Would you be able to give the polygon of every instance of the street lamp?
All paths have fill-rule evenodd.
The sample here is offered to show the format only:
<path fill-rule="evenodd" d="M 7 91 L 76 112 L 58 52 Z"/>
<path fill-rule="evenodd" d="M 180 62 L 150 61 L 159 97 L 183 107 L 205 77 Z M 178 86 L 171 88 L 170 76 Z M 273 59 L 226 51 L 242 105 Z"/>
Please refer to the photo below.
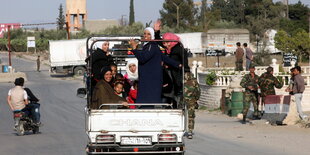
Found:
<path fill-rule="evenodd" d="M 179 5 L 181 4 L 177 5 L 176 3 L 172 2 L 174 6 L 175 4 L 177 11 L 177 29 L 179 29 Z"/>

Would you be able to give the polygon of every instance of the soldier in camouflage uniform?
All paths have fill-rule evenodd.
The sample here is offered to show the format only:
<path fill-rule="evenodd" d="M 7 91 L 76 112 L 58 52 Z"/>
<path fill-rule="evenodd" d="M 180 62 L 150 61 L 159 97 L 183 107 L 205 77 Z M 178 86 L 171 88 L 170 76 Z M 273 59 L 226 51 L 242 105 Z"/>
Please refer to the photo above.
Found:
<path fill-rule="evenodd" d="M 244 75 L 244 76 L 241 81 L 240 84 L 245 90 L 243 100 L 243 112 L 242 110 L 243 115 L 243 119 L 242 123 L 245 124 L 246 122 L 246 118 L 248 111 L 250 107 L 250 103 L 252 102 L 254 109 L 254 115 L 253 113 L 254 118 L 258 118 L 259 117 L 258 106 L 258 82 L 259 76 L 255 74 L 255 67 L 252 63 L 249 68 L 250 72 L 249 74 Z"/>
<path fill-rule="evenodd" d="M 195 116 L 195 107 L 200 96 L 200 88 L 197 81 L 190 72 L 185 72 L 184 79 L 185 79 L 184 88 L 184 96 L 183 94 L 185 104 L 186 104 L 188 111 L 188 130 L 189 128 L 188 137 L 190 139 L 192 139 L 193 134 L 192 134 L 194 127 L 195 120 L 194 122 Z"/>
<path fill-rule="evenodd" d="M 271 95 L 275 95 L 275 91 L 274 87 L 278 88 L 279 89 L 283 87 L 283 82 L 280 82 L 277 78 L 273 76 L 273 69 L 272 67 L 268 67 L 266 72 L 261 75 L 258 81 L 259 87 L 260 85 L 262 101 L 262 105 L 265 105 L 265 100 L 266 96 Z"/>

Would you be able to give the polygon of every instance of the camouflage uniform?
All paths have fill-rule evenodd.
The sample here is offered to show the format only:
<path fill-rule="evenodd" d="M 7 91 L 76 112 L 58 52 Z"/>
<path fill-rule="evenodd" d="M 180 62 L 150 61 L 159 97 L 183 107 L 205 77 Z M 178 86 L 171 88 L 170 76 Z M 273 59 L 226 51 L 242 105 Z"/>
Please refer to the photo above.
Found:
<path fill-rule="evenodd" d="M 193 132 L 195 120 L 194 122 L 195 116 L 195 107 L 200 96 L 200 88 L 197 81 L 190 72 L 186 72 L 185 75 L 184 92 L 184 101 L 187 107 L 188 111 L 188 120 L 189 124 L 188 125 L 189 131 L 191 134 L 192 130 Z"/>
<path fill-rule="evenodd" d="M 257 99 L 258 95 L 257 89 L 258 91 L 258 82 L 259 76 L 254 73 L 254 77 L 252 77 L 250 73 L 245 75 L 244 76 L 242 80 L 241 80 L 240 84 L 245 90 L 243 98 L 243 113 L 242 111 L 244 118 L 245 118 L 247 114 L 250 107 L 250 102 L 252 102 L 254 109 L 254 116 L 258 116 L 259 115 L 258 110 L 258 103 Z M 253 88 L 253 90 L 251 90 L 247 87 L 252 86 Z"/>
<path fill-rule="evenodd" d="M 275 95 L 275 91 L 274 87 L 278 88 L 279 89 L 283 87 L 283 82 L 281 82 L 275 77 L 271 74 L 266 72 L 261 75 L 258 81 L 258 83 L 260 87 L 261 91 L 262 103 L 265 104 L 265 99 L 267 95 Z"/>

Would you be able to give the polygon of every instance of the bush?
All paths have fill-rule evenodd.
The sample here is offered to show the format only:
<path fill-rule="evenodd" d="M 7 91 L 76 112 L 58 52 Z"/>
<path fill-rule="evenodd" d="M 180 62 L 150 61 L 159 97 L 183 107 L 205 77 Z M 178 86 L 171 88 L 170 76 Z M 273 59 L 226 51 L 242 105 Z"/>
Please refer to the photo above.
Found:
<path fill-rule="evenodd" d="M 37 51 L 43 51 L 48 50 L 49 46 L 49 40 L 47 39 L 39 38 L 41 39 L 36 39 L 36 45 Z"/>
<path fill-rule="evenodd" d="M 11 41 L 11 47 L 12 51 L 19 52 L 23 52 L 27 51 L 27 41 L 24 39 L 14 39 L 12 40 Z"/>
<path fill-rule="evenodd" d="M 7 46 L 7 39 L 0 38 L 0 51 L 6 51 L 7 49 L 6 44 Z"/>
<path fill-rule="evenodd" d="M 213 71 L 211 72 L 210 73 L 206 75 L 206 84 L 209 85 L 213 85 L 215 82 L 217 78 L 216 73 Z"/>

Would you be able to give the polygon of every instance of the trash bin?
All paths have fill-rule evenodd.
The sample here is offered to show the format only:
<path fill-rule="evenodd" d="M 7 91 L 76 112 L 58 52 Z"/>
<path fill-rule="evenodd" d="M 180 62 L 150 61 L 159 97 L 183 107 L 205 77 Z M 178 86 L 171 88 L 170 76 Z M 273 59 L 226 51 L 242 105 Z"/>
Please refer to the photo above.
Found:
<path fill-rule="evenodd" d="M 2 65 L 2 72 L 4 73 L 8 73 L 9 71 L 8 65 Z"/>
<path fill-rule="evenodd" d="M 236 116 L 240 113 L 242 112 L 243 108 L 243 92 L 234 92 L 232 93 L 231 102 L 231 109 L 230 107 L 231 112 L 231 116 Z"/>

